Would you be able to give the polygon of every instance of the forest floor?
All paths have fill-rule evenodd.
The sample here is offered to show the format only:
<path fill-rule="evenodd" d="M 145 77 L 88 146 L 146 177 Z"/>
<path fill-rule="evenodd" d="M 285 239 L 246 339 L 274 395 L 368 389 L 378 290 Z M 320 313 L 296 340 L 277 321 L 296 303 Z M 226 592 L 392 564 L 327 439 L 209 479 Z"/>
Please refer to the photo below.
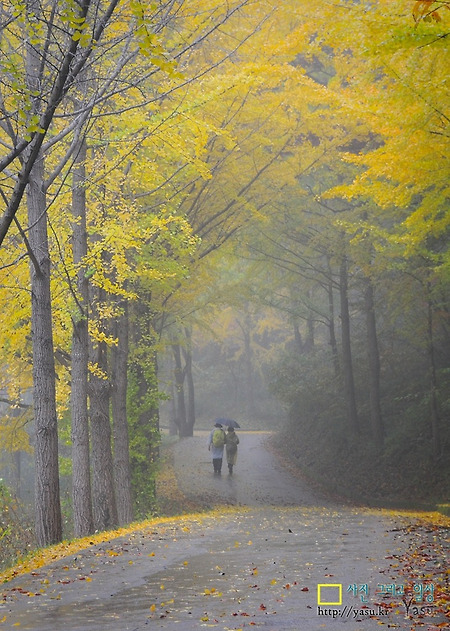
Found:
<path fill-rule="evenodd" d="M 0 629 L 26 629 L 36 631 L 107 631 L 140 631 L 156 629 L 192 631 L 207 627 L 225 631 L 258 627 L 275 631 L 314 631 L 342 629 L 368 631 L 381 628 L 435 631 L 448 626 L 448 536 L 450 520 L 436 513 L 398 513 L 349 505 L 325 494 L 305 482 L 294 470 L 287 470 L 268 444 L 268 434 L 240 432 L 241 442 L 235 475 L 214 476 L 206 441 L 207 432 L 196 432 L 196 436 L 173 443 L 168 451 L 158 484 L 162 509 L 173 514 L 109 534 L 49 549 L 41 556 L 3 575 L 2 599 L 0 603 Z M 176 516 L 182 510 L 190 513 Z"/>
<path fill-rule="evenodd" d="M 326 427 L 318 425 L 313 432 L 301 430 L 292 436 L 291 427 L 287 425 L 274 435 L 271 444 L 295 470 L 300 471 L 309 482 L 326 488 L 336 496 L 374 507 L 411 510 L 433 511 L 438 509 L 449 516 L 450 504 L 450 459 L 446 456 L 445 445 L 448 440 L 443 437 L 441 454 L 438 458 L 431 453 L 429 441 L 396 439 L 390 438 L 383 449 L 378 450 L 369 436 L 359 435 L 350 439 L 326 432 Z"/>

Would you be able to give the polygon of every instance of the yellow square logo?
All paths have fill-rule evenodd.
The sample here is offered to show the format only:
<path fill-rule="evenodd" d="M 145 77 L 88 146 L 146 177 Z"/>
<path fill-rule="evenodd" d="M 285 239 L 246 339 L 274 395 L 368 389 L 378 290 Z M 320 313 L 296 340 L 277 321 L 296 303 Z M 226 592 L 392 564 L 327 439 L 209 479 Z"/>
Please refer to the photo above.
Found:
<path fill-rule="evenodd" d="M 342 584 L 318 584 L 317 589 L 317 597 L 318 605 L 342 605 Z"/>

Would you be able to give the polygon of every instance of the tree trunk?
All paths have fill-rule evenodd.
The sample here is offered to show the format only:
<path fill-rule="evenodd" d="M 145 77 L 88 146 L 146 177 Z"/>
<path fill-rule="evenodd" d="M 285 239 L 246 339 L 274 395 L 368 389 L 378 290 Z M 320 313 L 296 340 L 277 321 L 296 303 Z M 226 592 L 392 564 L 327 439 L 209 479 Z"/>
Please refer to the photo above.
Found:
<path fill-rule="evenodd" d="M 347 408 L 348 419 L 350 427 L 354 433 L 359 432 L 359 426 L 355 392 L 351 347 L 350 330 L 350 318 L 348 298 L 348 281 L 347 258 L 343 257 L 340 268 L 340 288 L 341 310 L 342 344 L 344 392 Z"/>
<path fill-rule="evenodd" d="M 327 286 L 327 290 L 329 313 L 329 319 L 328 323 L 329 335 L 329 341 L 331 348 L 335 376 L 337 377 L 340 373 L 339 357 L 338 350 L 335 327 L 334 293 L 333 292 L 333 277 L 330 262 L 328 259 L 329 281 Z"/>
<path fill-rule="evenodd" d="M 125 300 L 122 305 L 123 313 L 117 317 L 114 334 L 118 341 L 117 347 L 112 347 L 112 380 L 113 384 L 112 395 L 112 405 L 114 448 L 114 472 L 117 508 L 119 525 L 125 525 L 133 521 L 133 514 L 129 449 L 129 439 L 127 409 L 127 378 L 129 345 L 128 324 L 128 310 Z"/>
<path fill-rule="evenodd" d="M 313 351 L 315 343 L 315 325 L 314 316 L 312 312 L 308 308 L 308 312 L 306 320 L 306 338 L 304 344 L 304 353 L 310 353 Z M 308 302 L 312 302 L 312 293 L 309 289 L 307 293 L 308 298 Z"/>
<path fill-rule="evenodd" d="M 177 416 L 176 393 L 176 388 L 174 384 L 173 379 L 170 379 L 170 398 L 169 405 L 170 409 L 169 430 L 169 434 L 172 436 L 176 436 L 178 433 L 178 420 Z M 170 366 L 171 374 L 173 374 L 174 369 L 172 356 L 169 356 L 170 360 Z"/>
<path fill-rule="evenodd" d="M 370 278 L 365 278 L 365 304 L 366 318 L 368 359 L 369 371 L 369 388 L 370 410 L 371 424 L 373 436 L 378 446 L 382 447 L 384 439 L 384 433 L 380 394 L 380 364 L 376 323 L 374 301 L 373 286 Z"/>
<path fill-rule="evenodd" d="M 298 319 L 294 316 L 292 319 L 294 338 L 295 349 L 299 356 L 300 355 L 301 355 L 303 351 L 303 341 L 301 333 L 299 328 Z"/>
<path fill-rule="evenodd" d="M 93 502 L 94 522 L 95 530 L 104 530 L 116 526 L 118 522 L 114 488 L 113 463 L 111 444 L 111 428 L 109 416 L 110 390 L 110 385 L 108 377 L 107 350 L 105 342 L 99 342 L 93 360 L 101 374 L 92 374 L 90 378 L 90 410 L 92 441 Z"/>
<path fill-rule="evenodd" d="M 245 324 L 245 328 L 243 328 L 244 346 L 244 355 L 243 359 L 244 363 L 244 385 L 245 409 L 247 418 L 251 419 L 256 416 L 254 396 L 254 386 L 253 363 L 253 351 L 251 343 L 251 336 L 249 318 L 246 318 Z"/>
<path fill-rule="evenodd" d="M 72 451 L 72 486 L 74 533 L 76 537 L 82 537 L 92 533 L 94 529 L 92 507 L 90 472 L 90 455 L 88 409 L 88 363 L 89 345 L 88 322 L 88 281 L 86 277 L 86 269 L 82 262 L 87 253 L 86 210 L 85 184 L 86 180 L 85 166 L 86 154 L 86 145 L 84 139 L 80 143 L 79 151 L 73 170 L 72 209 L 74 221 L 72 226 L 73 234 L 73 258 L 75 266 L 78 266 L 77 277 L 77 311 L 73 319 L 72 343 L 71 382 Z"/>
<path fill-rule="evenodd" d="M 31 322 L 33 357 L 33 384 L 35 443 L 35 515 L 37 544 L 42 547 L 61 541 L 62 535 L 62 525 L 60 501 L 57 421 L 55 387 L 56 374 L 54 360 L 50 282 L 50 258 L 48 246 L 46 203 L 44 188 L 44 163 L 42 155 L 35 163 L 30 176 L 27 199 L 30 245 L 37 260 L 38 268 L 31 266 L 31 279 L 32 309 Z"/>
<path fill-rule="evenodd" d="M 256 417 L 256 409 L 254 397 L 254 380 L 253 353 L 251 333 L 252 327 L 252 318 L 247 308 L 242 320 L 237 319 L 237 323 L 242 333 L 244 348 L 242 359 L 244 376 L 240 381 L 239 385 L 243 395 L 244 401 L 244 408 L 246 417 L 250 419 Z"/>
<path fill-rule="evenodd" d="M 440 444 L 439 427 L 440 422 L 437 395 L 438 388 L 436 372 L 435 354 L 434 350 L 433 331 L 433 313 L 431 300 L 429 298 L 427 305 L 427 348 L 429 364 L 430 394 L 430 405 L 431 439 L 433 452 L 435 456 L 439 456 L 443 445 Z"/>
<path fill-rule="evenodd" d="M 154 331 L 151 312 L 149 306 L 151 302 L 151 296 L 142 295 L 140 301 L 133 304 L 135 310 L 132 315 L 130 328 L 132 345 L 129 362 L 129 375 L 134 398 L 129 401 L 128 417 L 132 427 L 134 443 L 130 455 L 132 480 L 133 501 L 137 517 L 144 517 L 154 509 L 155 495 L 155 466 L 159 453 L 159 433 L 157 369 L 157 358 L 155 348 Z"/>
<path fill-rule="evenodd" d="M 18 498 L 22 500 L 22 482 L 21 477 L 22 473 L 21 469 L 22 469 L 21 465 L 22 461 L 22 451 L 17 451 L 13 453 L 14 465 L 14 472 L 15 480 L 14 489 L 16 494 Z"/>
<path fill-rule="evenodd" d="M 187 347 L 183 349 L 183 355 L 185 363 L 184 373 L 186 377 L 187 395 L 186 422 L 186 435 L 193 436 L 193 431 L 195 423 L 195 390 L 192 366 L 191 333 L 191 329 L 185 327 L 185 331 L 187 343 Z"/>
<path fill-rule="evenodd" d="M 180 345 L 175 343 L 172 347 L 175 364 L 174 372 L 176 392 L 177 410 L 177 422 L 179 430 L 179 435 L 183 437 L 189 436 L 187 425 L 187 418 L 185 401 L 184 390 L 185 371 L 183 369 L 182 365 Z"/>
<path fill-rule="evenodd" d="M 31 280 L 31 329 L 33 356 L 33 390 L 35 441 L 35 515 L 36 537 L 39 547 L 62 541 L 62 523 L 60 499 L 58 449 L 58 438 L 55 385 L 56 375 L 54 356 L 51 292 L 51 270 L 48 240 L 46 198 L 44 186 L 44 158 L 37 144 L 35 148 L 29 147 L 24 158 L 23 165 L 32 164 L 27 186 L 27 202 L 29 233 L 29 244 L 33 254 L 33 260 L 30 268 Z M 41 53 L 39 43 L 31 45 L 28 41 L 26 49 L 26 82 L 31 94 L 40 94 Z M 39 4 L 33 0 L 28 8 L 38 21 L 41 13 Z M 31 113 L 39 117 L 41 104 L 39 97 L 34 97 Z"/>

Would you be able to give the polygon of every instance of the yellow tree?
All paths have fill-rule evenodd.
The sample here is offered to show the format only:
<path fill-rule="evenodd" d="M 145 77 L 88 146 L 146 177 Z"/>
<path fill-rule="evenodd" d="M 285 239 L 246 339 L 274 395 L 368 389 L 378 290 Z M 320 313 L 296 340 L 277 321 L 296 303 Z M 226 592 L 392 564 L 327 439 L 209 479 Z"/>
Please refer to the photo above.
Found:
<path fill-rule="evenodd" d="M 174 9 L 171 2 L 164 6 L 147 8 L 140 3 L 120 3 L 115 1 L 93 5 L 87 0 L 80 5 L 76 2 L 15 5 L 10 6 L 10 17 L 2 34 L 2 64 L 4 68 L 1 105 L 5 122 L 0 133 L 7 152 L 0 163 L 5 209 L 1 219 L 0 236 L 3 241 L 17 215 L 26 185 L 30 181 L 29 210 L 30 240 L 20 231 L 33 265 L 33 296 L 40 296 L 34 311 L 35 372 L 34 385 L 48 381 L 48 396 L 36 397 L 37 401 L 49 401 L 54 408 L 43 415 L 51 425 L 51 432 L 38 432 L 39 436 L 48 436 L 52 443 L 52 466 L 45 469 L 53 478 L 44 488 L 52 490 L 53 496 L 41 496 L 37 506 L 53 513 L 47 518 L 41 513 L 37 521 L 39 542 L 49 542 L 60 538 L 60 522 L 58 504 L 56 433 L 56 415 L 54 399 L 53 343 L 51 339 L 50 282 L 50 258 L 47 251 L 47 198 L 57 199 L 73 158 L 79 150 L 84 126 L 89 117 L 112 115 L 111 104 L 128 90 L 143 86 L 158 72 L 172 71 L 177 59 L 187 52 L 192 43 L 198 44 L 246 2 L 237 2 L 222 9 L 211 6 L 205 14 L 201 1 L 187 13 L 182 3 Z M 177 27 L 166 31 L 164 43 L 158 32 L 161 18 L 167 25 L 171 16 L 186 29 L 179 38 Z M 161 94 L 144 97 L 142 91 L 139 104 L 121 102 L 120 107 L 124 110 L 157 100 Z M 46 321 L 46 343 L 38 344 L 39 337 L 35 334 Z M 45 170 L 44 155 L 51 152 L 52 169 Z M 76 92 L 75 81 L 82 73 L 83 89 Z M 147 58 L 147 66 L 135 64 L 140 54 Z M 45 361 L 38 361 L 38 353 L 45 348 L 47 353 Z M 24 67 L 21 51 L 27 49 L 28 66 Z M 45 366 L 41 380 L 36 373 L 39 366 Z M 48 447 L 44 446 L 36 452 L 38 457 Z M 33 83 L 41 72 L 39 86 Z M 42 283 L 42 291 L 38 291 L 37 283 Z M 51 96 L 44 99 L 44 90 Z M 60 241 L 55 247 L 62 250 Z M 97 79 L 100 74 L 102 78 L 101 85 Z"/>
<path fill-rule="evenodd" d="M 385 2 L 380 0 L 369 10 L 355 6 L 349 11 L 347 24 L 338 23 L 328 41 L 339 53 L 334 88 L 349 109 L 366 122 L 372 133 L 378 140 L 376 149 L 363 151 L 357 156 L 349 154 L 346 159 L 360 168 L 359 173 L 353 181 L 332 191 L 330 195 L 341 195 L 351 199 L 370 198 L 378 210 L 359 227 L 354 224 L 347 228 L 360 239 L 372 232 L 377 250 L 391 258 L 396 268 L 400 257 L 405 272 L 416 277 L 426 304 L 414 335 L 421 340 L 427 355 L 432 445 L 436 454 L 440 451 L 440 415 L 437 394 L 439 390 L 437 375 L 435 333 L 445 325 L 442 306 L 448 266 L 448 249 L 445 245 L 449 227 L 448 198 L 449 147 L 448 80 L 449 53 L 446 41 L 450 16 L 447 2 Z M 352 55 L 346 55 L 337 38 L 351 43 Z M 348 23 L 355 25 L 359 38 L 351 38 Z"/>
<path fill-rule="evenodd" d="M 321 3 L 320 10 L 305 3 L 284 3 L 280 15 L 287 34 L 284 50 L 296 51 L 296 63 L 304 67 L 308 74 L 327 87 L 327 96 L 322 109 L 314 112 L 328 121 L 317 128 L 317 144 L 322 144 L 326 136 L 339 139 L 338 150 L 324 161 L 340 180 L 322 180 L 320 203 L 336 211 L 330 219 L 330 243 L 338 244 L 337 235 L 341 235 L 344 255 L 364 281 L 367 313 L 373 312 L 373 289 L 395 281 L 391 313 L 395 315 L 400 291 L 405 313 L 419 315 L 414 318 L 414 340 L 421 343 L 428 356 L 429 373 L 430 427 L 435 453 L 439 451 L 439 417 L 437 395 L 443 384 L 437 382 L 435 356 L 438 346 L 432 338 L 445 325 L 445 298 L 447 282 L 448 254 L 446 239 L 448 232 L 448 84 L 448 49 L 445 44 L 448 30 L 448 3 L 379 0 L 367 6 L 358 2 Z M 417 293 L 426 297 L 424 308 L 420 308 Z M 367 328 L 374 334 L 374 321 L 367 319 Z M 377 362 L 373 360 L 373 374 L 379 373 Z M 347 129 L 347 139 L 339 134 Z M 347 207 L 350 212 L 337 212 Z"/>

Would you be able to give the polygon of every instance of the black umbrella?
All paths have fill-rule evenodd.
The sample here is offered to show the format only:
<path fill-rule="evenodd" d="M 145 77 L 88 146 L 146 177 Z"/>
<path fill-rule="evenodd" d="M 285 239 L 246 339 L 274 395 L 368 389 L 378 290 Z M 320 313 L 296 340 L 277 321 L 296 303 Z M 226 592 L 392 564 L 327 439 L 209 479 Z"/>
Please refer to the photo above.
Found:
<path fill-rule="evenodd" d="M 216 419 L 215 419 L 214 423 L 219 423 L 222 425 L 227 427 L 240 428 L 240 424 L 236 421 L 232 419 L 224 418 L 218 418 Z"/>

